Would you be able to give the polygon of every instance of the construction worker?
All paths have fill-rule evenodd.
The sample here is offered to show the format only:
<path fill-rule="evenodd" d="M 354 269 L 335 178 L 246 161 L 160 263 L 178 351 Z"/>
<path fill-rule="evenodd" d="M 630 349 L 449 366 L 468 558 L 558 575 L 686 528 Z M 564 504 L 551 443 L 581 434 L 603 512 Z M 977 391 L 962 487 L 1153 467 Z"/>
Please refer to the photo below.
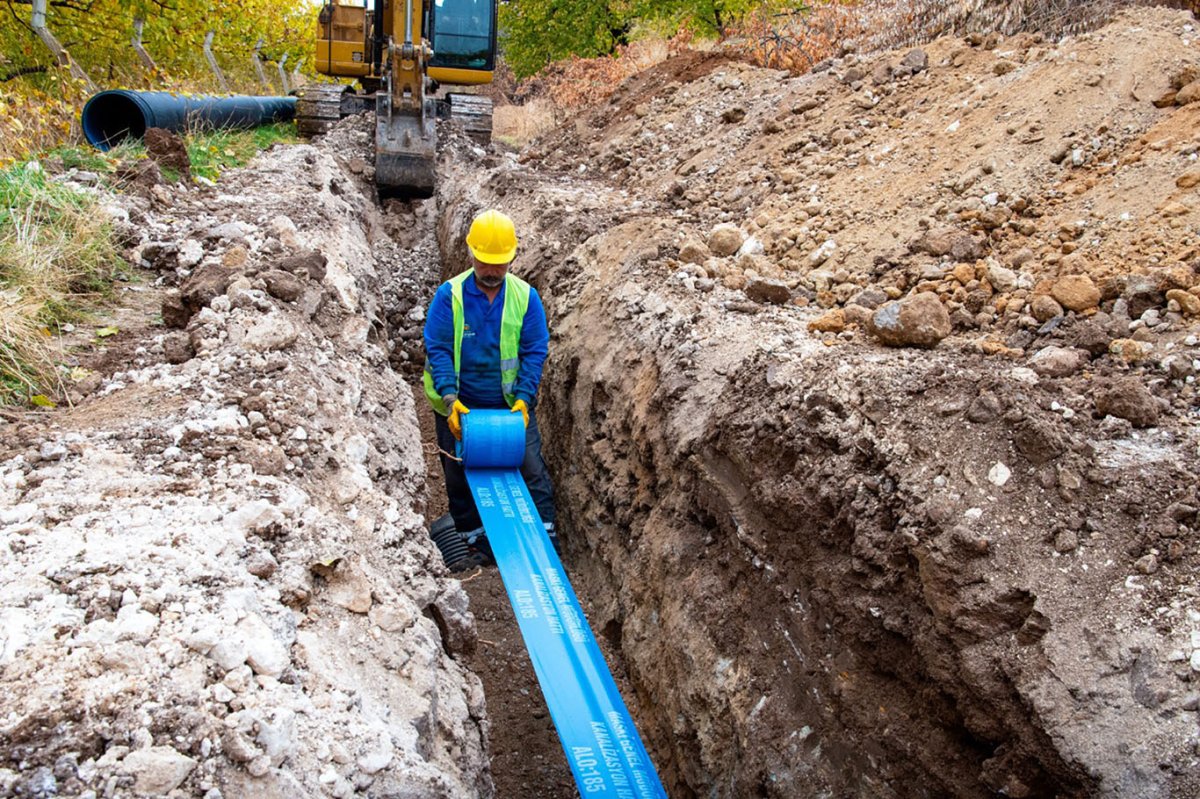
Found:
<path fill-rule="evenodd" d="M 541 452 L 541 440 L 534 408 L 549 340 L 545 311 L 536 289 L 508 271 L 518 247 L 513 220 L 497 210 L 486 210 L 474 218 L 466 239 L 471 258 L 471 268 L 441 285 L 431 302 L 424 330 L 425 356 L 424 391 L 434 409 L 437 434 L 450 511 L 457 532 L 469 546 L 455 549 L 452 557 L 438 540 L 452 570 L 491 562 L 491 554 L 461 463 L 449 456 L 462 434 L 462 417 L 475 408 L 506 408 L 522 415 L 526 429 L 526 450 L 521 472 L 551 541 L 558 550 L 552 485 Z"/>

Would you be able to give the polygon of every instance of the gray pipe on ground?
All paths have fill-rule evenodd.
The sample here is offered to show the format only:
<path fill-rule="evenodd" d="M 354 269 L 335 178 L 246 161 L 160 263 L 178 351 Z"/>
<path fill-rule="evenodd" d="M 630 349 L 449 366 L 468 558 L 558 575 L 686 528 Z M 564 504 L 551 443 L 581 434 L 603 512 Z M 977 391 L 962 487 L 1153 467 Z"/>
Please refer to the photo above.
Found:
<path fill-rule="evenodd" d="M 94 95 L 86 104 L 81 115 L 81 126 L 88 142 L 101 150 L 107 150 L 128 138 L 140 139 L 148 128 L 156 127 L 179 132 L 191 126 L 205 128 L 244 128 L 288 120 L 294 116 L 296 97 L 243 96 L 216 97 L 206 96 L 187 97 L 167 92 L 141 92 L 126 90 L 108 90 Z"/>

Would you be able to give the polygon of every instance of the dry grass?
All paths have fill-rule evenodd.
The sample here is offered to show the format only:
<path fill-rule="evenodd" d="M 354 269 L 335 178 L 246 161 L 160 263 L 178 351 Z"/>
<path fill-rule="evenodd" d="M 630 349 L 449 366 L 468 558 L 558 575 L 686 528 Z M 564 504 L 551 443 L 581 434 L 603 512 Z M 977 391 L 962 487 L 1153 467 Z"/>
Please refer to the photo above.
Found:
<path fill-rule="evenodd" d="M 61 393 L 60 355 L 54 334 L 62 324 L 82 318 L 82 304 L 107 296 L 115 275 L 124 267 L 117 254 L 110 225 L 93 197 L 50 181 L 35 161 L 0 170 L 0 403 L 39 402 L 38 398 Z"/>
<path fill-rule="evenodd" d="M 500 95 L 506 95 L 516 101 L 511 104 L 496 103 L 493 113 L 493 138 L 515 147 L 521 147 L 558 126 L 575 110 L 603 101 L 628 77 L 664 61 L 681 46 L 679 41 L 650 36 L 620 49 L 617 55 L 589 59 L 573 58 L 551 64 L 536 76 L 517 85 L 510 77 L 501 79 Z"/>
<path fill-rule="evenodd" d="M 493 138 L 511 146 L 519 148 L 553 129 L 561 122 L 564 115 L 549 98 L 535 98 L 522 105 L 502 105 L 494 107 L 493 116 Z"/>

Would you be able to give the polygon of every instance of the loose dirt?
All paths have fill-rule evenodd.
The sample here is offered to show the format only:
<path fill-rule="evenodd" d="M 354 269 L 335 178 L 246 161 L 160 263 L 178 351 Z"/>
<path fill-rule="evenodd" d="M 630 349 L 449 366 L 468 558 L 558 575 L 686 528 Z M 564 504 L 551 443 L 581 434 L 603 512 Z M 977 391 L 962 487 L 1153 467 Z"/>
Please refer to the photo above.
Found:
<path fill-rule="evenodd" d="M 387 363 L 406 360 L 403 340 L 392 346 L 378 308 L 418 295 L 404 265 L 431 259 L 417 248 L 401 250 L 388 230 L 412 224 L 380 213 L 364 184 L 325 149 L 299 146 L 272 150 L 213 190 L 166 188 L 118 198 L 131 261 L 155 290 L 125 292 L 126 307 L 106 321 L 121 331 L 67 361 L 89 371 L 72 388 L 74 407 L 5 418 L 0 466 L 0 567 L 0 795 L 334 796 L 366 792 L 428 796 L 491 795 L 482 690 L 456 658 L 475 643 L 464 593 L 442 570 L 423 523 L 424 468 L 410 390 Z M 184 316 L 177 332 L 153 323 L 159 312 Z"/>
<path fill-rule="evenodd" d="M 276 149 L 214 190 L 153 187 L 123 200 L 135 262 L 168 292 L 164 321 L 95 360 L 73 408 L 4 420 L 1 460 L 0 794 L 242 796 L 571 796 L 572 789 L 494 569 L 461 583 L 446 573 L 425 530 L 439 505 L 412 395 L 433 263 L 463 263 L 463 233 L 478 208 L 498 206 L 517 219 L 523 245 L 515 269 L 544 295 L 553 336 L 540 409 L 571 573 L 671 796 L 1191 797 L 1200 794 L 1200 593 L 1197 589 L 1200 427 L 1199 33 L 1190 14 L 1141 8 L 1075 39 L 976 34 L 878 55 L 847 54 L 800 78 L 706 56 L 658 68 L 521 153 L 482 149 L 447 132 L 437 201 L 377 208 L 370 191 L 369 124 L 351 120 L 318 145 Z"/>
<path fill-rule="evenodd" d="M 601 601 L 593 624 L 616 631 L 635 691 L 656 700 L 644 731 L 672 795 L 943 795 L 1186 796 L 1197 791 L 1195 528 L 1197 428 L 1196 228 L 1194 108 L 1171 99 L 1195 76 L 1196 26 L 1189 15 L 1141 9 L 1092 34 L 1056 43 L 1034 35 L 966 37 L 867 58 L 850 54 L 801 79 L 730 62 L 692 81 L 628 83 L 605 105 L 495 168 L 454 151 L 440 204 L 443 247 L 462 233 L 473 209 L 498 204 L 518 218 L 525 250 L 516 268 L 548 297 L 554 338 L 543 400 L 547 445 L 575 539 L 570 550 L 584 590 Z"/>

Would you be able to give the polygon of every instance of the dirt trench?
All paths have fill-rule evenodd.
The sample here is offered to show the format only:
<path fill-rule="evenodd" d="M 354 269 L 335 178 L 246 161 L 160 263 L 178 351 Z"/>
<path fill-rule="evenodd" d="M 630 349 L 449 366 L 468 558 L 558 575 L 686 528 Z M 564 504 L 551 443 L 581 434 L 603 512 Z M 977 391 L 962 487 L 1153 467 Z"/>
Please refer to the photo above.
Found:
<path fill-rule="evenodd" d="M 701 283 L 680 252 L 696 229 L 730 218 L 704 208 L 681 208 L 668 169 L 655 171 L 654 96 L 626 98 L 518 158 L 449 153 L 439 197 L 438 238 L 444 254 L 455 252 L 473 212 L 494 205 L 517 217 L 523 250 L 514 269 L 541 290 L 549 308 L 552 344 L 540 401 L 547 455 L 554 473 L 572 580 L 593 602 L 592 627 L 618 643 L 641 714 L 637 721 L 671 796 L 1192 796 L 1199 791 L 1195 695 L 1185 642 L 1195 614 L 1195 545 L 1173 515 L 1191 506 L 1197 479 L 1191 455 L 1197 442 L 1184 414 L 1142 431 L 1102 413 L 1076 413 L 1091 378 L 1056 380 L 964 343 L 932 349 L 887 349 L 848 334 L 836 340 L 808 329 L 817 313 Z M 763 172 L 753 134 L 743 131 L 727 145 Z M 1072 314 L 1052 335 L 1079 342 L 1089 322 Z M 596 173 L 596 154 L 622 148 L 615 178 Z M 677 98 L 709 97 L 701 87 L 665 91 L 689 116 L 693 108 Z M 1120 375 L 1129 367 L 1097 359 L 1095 372 Z M 754 90 L 752 70 L 732 70 Z M 733 170 L 724 186 L 748 183 Z"/>
<path fill-rule="evenodd" d="M 1007 368 L 955 353 L 865 354 L 849 363 L 785 319 L 764 314 L 732 314 L 659 287 L 663 272 L 629 280 L 629 263 L 644 253 L 655 222 L 611 220 L 612 226 L 563 258 L 543 248 L 520 267 L 549 297 L 554 342 L 541 397 L 547 449 L 558 491 L 572 581 L 593 600 L 592 627 L 620 644 L 635 698 L 645 710 L 637 721 L 672 796 L 792 796 L 814 794 L 876 796 L 1186 796 L 1197 787 L 1192 757 L 1194 725 L 1164 661 L 1167 628 L 1155 628 L 1129 595 L 1172 593 L 1132 578 L 1127 550 L 1136 549 L 1145 506 L 1162 507 L 1187 489 L 1191 471 L 1152 436 L 1128 449 L 1070 433 L 1044 408 L 1050 403 L 1035 386 L 1012 385 Z M 555 212 L 523 220 L 555 237 L 597 222 Z M 1064 558 L 1063 537 L 1075 537 L 1084 552 Z M 1013 477 L 1001 487 L 993 482 L 998 463 Z"/>
<path fill-rule="evenodd" d="M 166 276 L 214 276 L 220 288 L 199 293 L 185 332 L 150 331 L 111 364 L 76 413 L 17 426 L 3 461 L 5 568 L 17 577 L 0 586 L 6 625 L 0 686 L 6 709 L 0 795 L 157 785 L 189 795 L 572 795 L 560 769 L 499 773 L 498 742 L 519 760 L 525 731 L 540 730 L 535 753 L 560 757 L 552 732 L 524 673 L 496 670 L 513 694 L 479 691 L 490 641 L 513 663 L 522 653 L 513 625 L 502 642 L 486 626 L 509 613 L 494 571 L 460 585 L 442 572 L 423 528 L 437 506 L 426 490 L 409 386 L 419 367 L 421 315 L 436 282 L 465 260 L 462 239 L 475 210 L 497 206 L 516 217 L 523 247 L 516 267 L 545 297 L 553 336 L 539 414 L 558 494 L 569 569 L 671 797 L 954 796 L 1190 797 L 1199 794 L 1195 678 L 1200 662 L 1194 403 L 1195 323 L 1146 290 L 1043 324 L 1022 311 L 1037 292 L 1005 290 L 985 321 L 962 315 L 937 349 L 883 349 L 853 322 L 836 335 L 809 328 L 819 312 L 876 288 L 955 296 L 1006 276 L 995 259 L 903 248 L 932 220 L 965 229 L 992 193 L 1046 195 L 1043 216 L 1014 216 L 986 245 L 1034 282 L 1090 268 L 1106 278 L 1138 250 L 1137 230 L 1163 238 L 1144 246 L 1192 247 L 1190 223 L 1155 223 L 1161 192 L 1196 150 L 1156 139 L 1192 127 L 1190 113 L 1119 99 L 1121 138 L 1096 143 L 1096 167 L 1053 159 L 1057 130 L 1036 157 L 974 174 L 974 189 L 945 178 L 982 148 L 968 140 L 928 176 L 927 142 L 946 142 L 963 96 L 1079 64 L 1074 50 L 1024 46 L 1015 72 L 1006 51 L 947 41 L 930 48 L 932 69 L 902 77 L 870 108 L 851 99 L 850 63 L 778 89 L 779 75 L 742 66 L 653 75 L 520 155 L 447 138 L 437 202 L 378 210 L 371 201 L 367 129 L 341 131 L 349 140 L 274 152 L 218 190 L 130 203 L 145 233 L 137 255 Z M 768 240 L 772 254 L 688 262 L 682 252 L 727 222 L 768 239 L 797 210 L 814 223 Z M 1135 380 L 1152 389 L 1157 424 L 1138 427 L 1094 408 L 1095 378 Z M 1097 35 L 1088 48 L 1123 39 L 1155 44 L 1160 79 L 1189 28 L 1146 16 L 1150 23 Z M 1098 184 L 1111 195 L 1095 217 L 1118 233 L 1076 243 L 1062 227 Z M 1093 341 L 1102 315 L 1154 354 L 1134 365 Z M 908 179 L 886 225 L 861 203 L 863 173 L 871 186 Z M 1107 148 L 1131 148 L 1136 221 L 1117 217 L 1131 193 L 1110 178 Z M 1071 374 L 1045 374 L 1033 359 L 1050 346 L 1087 351 Z M 156 558 L 114 557 L 103 545 L 116 532 Z M 835 234 L 842 244 L 825 270 L 806 251 Z M 1131 300 L 1156 313 L 1158 334 L 1132 327 Z M 1013 160 L 1043 138 L 988 140 Z M 314 259 L 290 260 L 299 248 L 338 254 L 321 276 Z M 1096 85 L 1042 80 L 1042 99 Z M 528 723 L 498 728 L 502 703 Z M 1008 260 L 1018 248 L 1036 249 L 1037 262 Z M 689 143 L 694 119 L 708 125 L 706 139 Z M 1003 337 L 1004 347 L 984 348 L 979 332 Z"/>

